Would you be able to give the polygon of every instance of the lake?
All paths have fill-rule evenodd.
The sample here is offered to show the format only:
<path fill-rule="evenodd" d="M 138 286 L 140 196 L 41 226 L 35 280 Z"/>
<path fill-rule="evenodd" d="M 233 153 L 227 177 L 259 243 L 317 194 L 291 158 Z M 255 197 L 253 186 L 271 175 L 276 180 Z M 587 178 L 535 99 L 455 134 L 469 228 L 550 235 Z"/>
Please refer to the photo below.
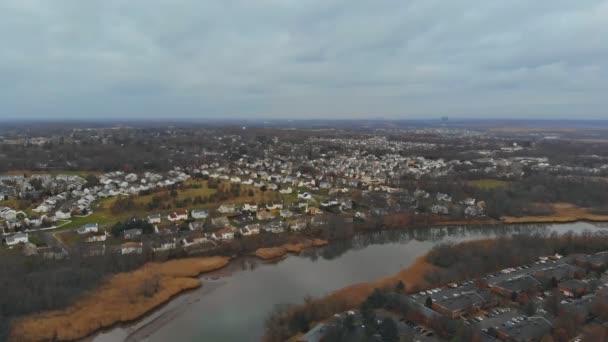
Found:
<path fill-rule="evenodd" d="M 420 256 L 425 254 L 435 245 L 446 242 L 459 242 L 524 233 L 538 233 L 542 234 L 607 230 L 606 225 L 579 222 L 570 224 L 449 227 L 439 227 L 402 231 L 389 231 L 357 236 L 349 240 L 334 242 L 322 248 L 308 250 L 297 256 L 289 256 L 277 262 L 267 263 L 254 258 L 242 258 L 234 260 L 227 268 L 202 275 L 203 287 L 179 296 L 159 309 L 134 323 L 121 325 L 94 335 L 85 340 L 97 342 L 136 341 L 163 342 L 168 341 L 257 341 L 262 337 L 265 318 L 275 305 L 287 303 L 300 303 L 306 295 L 318 297 L 354 283 L 365 282 L 389 276 L 410 265 Z"/>

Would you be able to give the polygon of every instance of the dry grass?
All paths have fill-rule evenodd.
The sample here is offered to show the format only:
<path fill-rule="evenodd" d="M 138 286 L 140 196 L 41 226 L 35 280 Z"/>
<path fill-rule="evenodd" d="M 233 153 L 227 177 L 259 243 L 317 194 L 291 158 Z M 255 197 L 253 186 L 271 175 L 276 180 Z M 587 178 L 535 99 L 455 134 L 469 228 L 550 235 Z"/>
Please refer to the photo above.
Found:
<path fill-rule="evenodd" d="M 291 243 L 287 243 L 277 247 L 265 248 L 260 248 L 256 250 L 255 255 L 260 258 L 266 260 L 274 259 L 285 256 L 288 252 L 289 253 L 299 254 L 305 249 L 313 247 L 318 247 L 326 245 L 329 241 L 318 239 L 304 239 L 297 242 Z"/>
<path fill-rule="evenodd" d="M 11 341 L 78 340 L 100 329 L 109 327 L 117 323 L 126 322 L 137 319 L 170 299 L 181 292 L 201 286 L 200 280 L 196 278 L 199 274 L 221 268 L 228 264 L 229 259 L 225 257 L 210 257 L 208 258 L 194 258 L 174 260 L 162 263 L 149 263 L 137 270 L 112 276 L 99 288 L 85 295 L 76 303 L 67 309 L 47 312 L 30 316 L 17 321 L 12 325 Z"/>
<path fill-rule="evenodd" d="M 501 217 L 501 221 L 507 223 L 561 223 L 581 221 L 608 221 L 608 215 L 593 214 L 589 209 L 581 208 L 571 204 L 565 203 L 550 204 L 553 211 L 553 213 L 549 215 L 537 216 L 529 216 L 515 217 L 509 216 Z"/>
<path fill-rule="evenodd" d="M 432 272 L 435 267 L 426 261 L 426 256 L 421 256 L 412 265 L 391 276 L 371 282 L 352 285 L 338 290 L 321 300 L 326 301 L 340 301 L 344 302 L 351 307 L 355 307 L 359 305 L 372 293 L 375 288 L 394 287 L 400 280 L 405 284 L 407 289 L 422 288 L 429 286 L 424 277 L 428 272 Z"/>

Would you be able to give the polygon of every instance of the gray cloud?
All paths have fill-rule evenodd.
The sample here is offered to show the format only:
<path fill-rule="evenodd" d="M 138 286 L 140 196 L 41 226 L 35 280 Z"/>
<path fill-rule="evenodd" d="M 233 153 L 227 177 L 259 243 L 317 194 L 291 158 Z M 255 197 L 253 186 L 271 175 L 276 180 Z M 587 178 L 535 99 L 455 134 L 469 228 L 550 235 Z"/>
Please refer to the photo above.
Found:
<path fill-rule="evenodd" d="M 103 117 L 172 118 L 178 117 L 289 118 L 357 118 L 361 117 L 416 118 L 448 115 L 460 117 L 606 118 L 608 79 L 608 1 L 576 0 L 531 1 L 415 0 L 411 1 L 285 0 L 159 1 L 1 0 L 0 9 L 0 118 L 65 118 Z"/>

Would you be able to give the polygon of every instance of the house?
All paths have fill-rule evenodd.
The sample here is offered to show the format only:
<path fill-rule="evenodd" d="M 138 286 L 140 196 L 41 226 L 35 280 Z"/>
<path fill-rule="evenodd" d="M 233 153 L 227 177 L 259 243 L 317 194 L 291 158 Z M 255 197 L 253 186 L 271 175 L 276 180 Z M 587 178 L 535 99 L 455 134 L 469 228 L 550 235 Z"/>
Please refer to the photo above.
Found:
<path fill-rule="evenodd" d="M 149 215 L 147 218 L 148 222 L 152 224 L 157 224 L 161 223 L 161 215 L 159 214 L 155 214 L 153 215 Z"/>
<path fill-rule="evenodd" d="M 66 257 L 68 254 L 66 250 L 62 248 L 54 246 L 49 246 L 45 247 L 40 247 L 37 249 L 38 253 L 38 255 L 40 255 L 45 259 L 56 260 L 60 260 Z"/>
<path fill-rule="evenodd" d="M 71 217 L 71 212 L 67 210 L 60 210 L 55 213 L 55 215 L 56 219 L 60 220 L 64 220 L 72 218 Z"/>
<path fill-rule="evenodd" d="M 168 216 L 168 220 L 172 222 L 177 221 L 184 220 L 188 219 L 188 211 L 176 211 L 178 212 L 174 212 Z"/>
<path fill-rule="evenodd" d="M 194 222 L 190 222 L 188 228 L 193 231 L 196 230 L 203 230 L 204 228 L 204 222 L 202 221 L 192 221 Z"/>
<path fill-rule="evenodd" d="M 123 235 L 124 239 L 132 239 L 142 235 L 142 233 L 143 233 L 141 229 L 131 229 L 123 231 Z"/>
<path fill-rule="evenodd" d="M 10 246 L 19 244 L 20 243 L 27 243 L 29 242 L 28 235 L 27 233 L 18 233 L 13 235 L 6 238 L 5 239 L 6 244 Z"/>
<path fill-rule="evenodd" d="M 104 232 L 100 232 L 102 233 L 94 233 L 89 236 L 84 240 L 87 242 L 101 242 L 106 241 L 107 237 L 107 234 Z"/>
<path fill-rule="evenodd" d="M 297 219 L 291 222 L 290 222 L 289 226 L 292 231 L 299 231 L 307 228 L 307 223 L 306 219 Z"/>
<path fill-rule="evenodd" d="M 287 209 L 282 209 L 284 210 L 280 210 L 280 217 L 283 218 L 290 218 L 296 215 L 295 214 L 295 213 Z"/>
<path fill-rule="evenodd" d="M 451 202 L 452 200 L 452 199 L 449 195 L 442 193 L 437 193 L 436 195 L 436 199 L 439 201 Z"/>
<path fill-rule="evenodd" d="M 433 205 L 431 208 L 431 212 L 435 214 L 437 214 L 444 215 L 449 214 L 449 210 L 446 206 L 440 205 Z"/>
<path fill-rule="evenodd" d="M 85 246 L 84 251 L 84 256 L 89 257 L 97 256 L 101 256 L 105 255 L 105 252 L 106 248 L 105 244 L 96 244 L 92 245 L 89 245 Z"/>
<path fill-rule="evenodd" d="M 12 220 L 16 219 L 17 216 L 17 212 L 7 207 L 0 207 L 0 218 L 3 218 L 7 220 Z"/>
<path fill-rule="evenodd" d="M 204 234 L 200 233 L 196 233 L 182 239 L 182 245 L 185 247 L 202 244 L 209 241 L 207 237 Z"/>
<path fill-rule="evenodd" d="M 199 220 L 203 220 L 207 218 L 208 216 L 208 211 L 203 209 L 194 209 L 191 211 L 191 215 L 193 219 Z"/>
<path fill-rule="evenodd" d="M 37 213 L 46 213 L 50 211 L 51 209 L 50 207 L 43 203 L 31 210 Z"/>
<path fill-rule="evenodd" d="M 353 208 L 353 201 L 351 200 L 345 200 L 340 203 L 340 210 L 343 211 L 352 210 Z"/>
<path fill-rule="evenodd" d="M 464 211 L 464 214 L 467 216 L 473 217 L 478 216 L 482 216 L 483 214 L 483 209 L 480 208 L 480 207 L 473 205 L 471 206 L 467 206 Z"/>
<path fill-rule="evenodd" d="M 133 182 L 137 181 L 138 178 L 136 174 L 132 173 L 129 174 L 125 176 L 125 181 L 132 183 Z"/>
<path fill-rule="evenodd" d="M 300 209 L 302 208 L 306 208 L 308 206 L 308 202 L 303 202 L 303 201 L 301 202 L 293 203 L 293 207 Z"/>
<path fill-rule="evenodd" d="M 172 250 L 177 248 L 177 244 L 175 238 L 170 238 L 168 239 L 162 239 L 158 241 L 154 241 L 151 245 L 151 249 L 155 252 L 160 252 L 165 251 Z"/>
<path fill-rule="evenodd" d="M 518 295 L 519 293 L 537 290 L 541 286 L 540 282 L 535 278 L 528 275 L 507 279 L 491 285 L 492 291 L 500 295 L 511 299 L 513 295 Z"/>
<path fill-rule="evenodd" d="M 588 287 L 586 283 L 580 280 L 575 279 L 571 279 L 559 283 L 558 288 L 565 296 L 570 297 L 580 297 L 588 291 Z"/>
<path fill-rule="evenodd" d="M 260 224 L 254 223 L 256 224 L 250 224 L 245 226 L 244 228 L 247 233 L 248 231 L 248 234 L 244 234 L 242 230 L 241 233 L 241 234 L 245 236 L 251 235 L 255 235 L 260 233 Z"/>
<path fill-rule="evenodd" d="M 298 193 L 297 198 L 299 199 L 303 199 L 308 200 L 312 199 L 312 195 L 311 197 L 310 193 L 306 192 L 301 192 L 303 193 Z"/>
<path fill-rule="evenodd" d="M 90 233 L 94 233 L 98 232 L 98 224 L 96 223 L 91 223 L 83 225 L 79 228 L 78 228 L 76 232 L 81 235 Z"/>
<path fill-rule="evenodd" d="M 129 242 L 121 244 L 121 248 L 120 250 L 122 255 L 131 254 L 141 254 L 143 251 L 143 243 L 141 242 Z"/>
<path fill-rule="evenodd" d="M 263 210 L 256 213 L 256 219 L 261 221 L 266 220 L 274 219 L 275 217 L 275 215 L 271 212 L 267 210 Z"/>
<path fill-rule="evenodd" d="M 318 215 L 323 214 L 323 211 L 321 209 L 314 207 L 309 207 L 306 209 L 306 213 L 310 215 Z"/>
<path fill-rule="evenodd" d="M 229 219 L 225 216 L 220 216 L 222 217 L 212 218 L 211 220 L 211 224 L 216 227 L 224 227 L 230 225 L 230 223 Z"/>
<path fill-rule="evenodd" d="M 486 297 L 475 291 L 470 291 L 450 296 L 446 296 L 446 298 L 439 298 L 433 301 L 432 309 L 450 318 L 454 319 L 469 313 L 473 313 L 479 311 L 486 303 Z"/>
<path fill-rule="evenodd" d="M 284 194 L 291 194 L 293 191 L 294 190 L 290 187 L 289 187 L 285 189 L 281 189 L 280 188 L 279 193 Z"/>
<path fill-rule="evenodd" d="M 267 210 L 278 210 L 283 209 L 283 204 L 281 203 L 273 203 L 271 204 L 267 204 L 266 206 Z"/>
<path fill-rule="evenodd" d="M 225 227 L 213 233 L 212 236 L 215 240 L 230 240 L 234 238 L 235 229 L 232 227 Z"/>
<path fill-rule="evenodd" d="M 559 281 L 573 278 L 582 276 L 586 273 L 584 270 L 577 266 L 566 264 L 561 264 L 553 266 L 545 267 L 539 270 L 535 271 L 532 275 L 536 278 L 541 281 L 548 282 L 554 280 Z"/>
<path fill-rule="evenodd" d="M 233 214 L 237 213 L 237 209 L 235 205 L 223 204 L 217 209 L 218 211 L 219 212 L 223 214 Z"/>
<path fill-rule="evenodd" d="M 264 231 L 278 234 L 278 233 L 282 233 L 286 230 L 281 226 L 280 222 L 271 222 L 263 227 Z"/>
<path fill-rule="evenodd" d="M 257 212 L 258 208 L 259 207 L 255 204 L 251 204 L 245 203 L 242 208 L 243 211 L 253 212 Z"/>
<path fill-rule="evenodd" d="M 239 233 L 243 236 L 249 236 L 254 235 L 254 234 L 248 226 L 246 226 L 244 227 L 239 229 Z"/>
<path fill-rule="evenodd" d="M 332 207 L 332 206 L 336 206 L 340 203 L 336 200 L 338 199 L 334 199 L 330 200 L 327 200 L 320 203 L 320 207 L 321 206 L 325 208 Z"/>
<path fill-rule="evenodd" d="M 600 252 L 593 255 L 588 258 L 588 264 L 592 269 L 599 270 L 604 269 L 608 267 L 608 251 L 604 251 L 606 252 Z"/>

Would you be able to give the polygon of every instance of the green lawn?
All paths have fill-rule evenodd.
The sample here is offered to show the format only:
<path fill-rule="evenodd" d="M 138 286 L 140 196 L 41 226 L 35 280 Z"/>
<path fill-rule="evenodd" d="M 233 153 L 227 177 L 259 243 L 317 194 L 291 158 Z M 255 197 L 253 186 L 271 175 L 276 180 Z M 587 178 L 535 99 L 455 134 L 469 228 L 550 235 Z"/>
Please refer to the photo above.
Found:
<path fill-rule="evenodd" d="M 479 180 L 469 181 L 469 185 L 480 189 L 487 190 L 492 190 L 494 189 L 507 187 L 510 183 L 506 181 L 499 180 L 493 179 L 481 179 Z"/>

